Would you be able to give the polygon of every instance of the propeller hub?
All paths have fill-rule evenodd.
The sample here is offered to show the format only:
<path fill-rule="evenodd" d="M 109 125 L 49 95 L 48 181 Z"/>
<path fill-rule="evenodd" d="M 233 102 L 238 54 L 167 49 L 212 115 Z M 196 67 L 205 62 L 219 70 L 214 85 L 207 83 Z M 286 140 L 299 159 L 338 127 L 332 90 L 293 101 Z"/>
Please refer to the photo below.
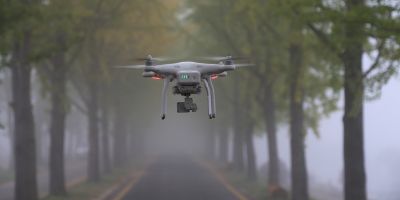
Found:
<path fill-rule="evenodd" d="M 152 66 L 153 65 L 153 61 L 150 59 L 146 59 L 145 61 L 145 65 L 148 66 Z"/>
<path fill-rule="evenodd" d="M 227 65 L 233 65 L 233 61 L 230 59 L 228 59 L 224 61 L 224 64 Z"/>

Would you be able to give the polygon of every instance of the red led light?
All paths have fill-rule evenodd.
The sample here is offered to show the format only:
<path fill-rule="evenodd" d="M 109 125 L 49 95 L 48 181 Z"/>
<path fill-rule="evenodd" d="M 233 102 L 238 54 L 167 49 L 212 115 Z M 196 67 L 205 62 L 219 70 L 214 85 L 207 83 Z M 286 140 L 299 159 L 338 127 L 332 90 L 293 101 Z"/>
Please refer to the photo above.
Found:
<path fill-rule="evenodd" d="M 218 75 L 212 75 L 211 78 L 213 80 L 217 79 L 218 77 Z"/>
<path fill-rule="evenodd" d="M 161 78 L 156 76 L 153 76 L 152 79 L 155 80 L 161 80 Z"/>

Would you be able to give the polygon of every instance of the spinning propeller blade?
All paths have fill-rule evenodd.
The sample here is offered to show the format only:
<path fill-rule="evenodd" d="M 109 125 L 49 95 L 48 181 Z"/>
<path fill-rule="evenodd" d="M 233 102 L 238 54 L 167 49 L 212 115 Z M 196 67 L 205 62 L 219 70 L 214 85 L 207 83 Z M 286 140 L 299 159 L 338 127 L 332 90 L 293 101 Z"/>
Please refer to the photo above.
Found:
<path fill-rule="evenodd" d="M 163 62 L 172 60 L 176 60 L 176 58 L 168 57 L 154 57 L 148 56 L 150 57 L 141 58 L 137 58 L 134 60 L 139 61 L 152 61 Z"/>
<path fill-rule="evenodd" d="M 234 64 L 234 66 L 238 68 L 239 66 L 239 68 L 242 67 L 251 67 L 256 66 L 254 64 L 242 63 L 240 64 Z"/>
<path fill-rule="evenodd" d="M 143 69 L 147 66 L 143 65 L 129 65 L 127 66 L 115 66 L 114 68 L 131 69 Z"/>
<path fill-rule="evenodd" d="M 200 57 L 200 59 L 215 61 L 219 61 L 234 60 L 244 60 L 248 59 L 248 58 L 240 56 L 221 56 L 223 57 L 219 56 L 212 56 L 210 57 Z"/>

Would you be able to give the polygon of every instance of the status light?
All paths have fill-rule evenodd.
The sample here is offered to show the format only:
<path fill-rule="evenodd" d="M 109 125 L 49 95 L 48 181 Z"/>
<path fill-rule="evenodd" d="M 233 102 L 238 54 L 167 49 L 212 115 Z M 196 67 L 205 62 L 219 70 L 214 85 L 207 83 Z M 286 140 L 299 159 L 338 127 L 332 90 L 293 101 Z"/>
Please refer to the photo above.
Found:
<path fill-rule="evenodd" d="M 180 78 L 186 80 L 184 79 L 189 79 L 189 75 L 187 74 L 182 74 L 180 77 Z"/>

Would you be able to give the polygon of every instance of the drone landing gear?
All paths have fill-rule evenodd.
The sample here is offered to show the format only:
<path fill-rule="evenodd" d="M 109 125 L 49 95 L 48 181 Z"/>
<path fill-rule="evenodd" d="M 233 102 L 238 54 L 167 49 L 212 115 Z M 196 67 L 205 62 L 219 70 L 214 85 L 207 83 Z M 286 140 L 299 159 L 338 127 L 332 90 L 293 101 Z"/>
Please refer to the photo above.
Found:
<path fill-rule="evenodd" d="M 162 104 L 161 119 L 164 120 L 166 116 L 167 97 L 167 92 L 170 80 L 168 77 L 164 79 L 163 87 L 162 92 Z"/>
<path fill-rule="evenodd" d="M 193 99 L 187 96 L 188 97 L 186 97 L 184 102 L 178 102 L 177 105 L 177 112 L 180 113 L 187 113 L 191 111 L 192 112 L 196 112 L 197 110 L 197 106 L 193 101 Z"/>
<path fill-rule="evenodd" d="M 212 119 L 216 117 L 215 99 L 215 91 L 210 77 L 208 77 L 202 80 L 205 86 L 207 92 L 208 100 L 208 108 L 209 118 Z"/>

